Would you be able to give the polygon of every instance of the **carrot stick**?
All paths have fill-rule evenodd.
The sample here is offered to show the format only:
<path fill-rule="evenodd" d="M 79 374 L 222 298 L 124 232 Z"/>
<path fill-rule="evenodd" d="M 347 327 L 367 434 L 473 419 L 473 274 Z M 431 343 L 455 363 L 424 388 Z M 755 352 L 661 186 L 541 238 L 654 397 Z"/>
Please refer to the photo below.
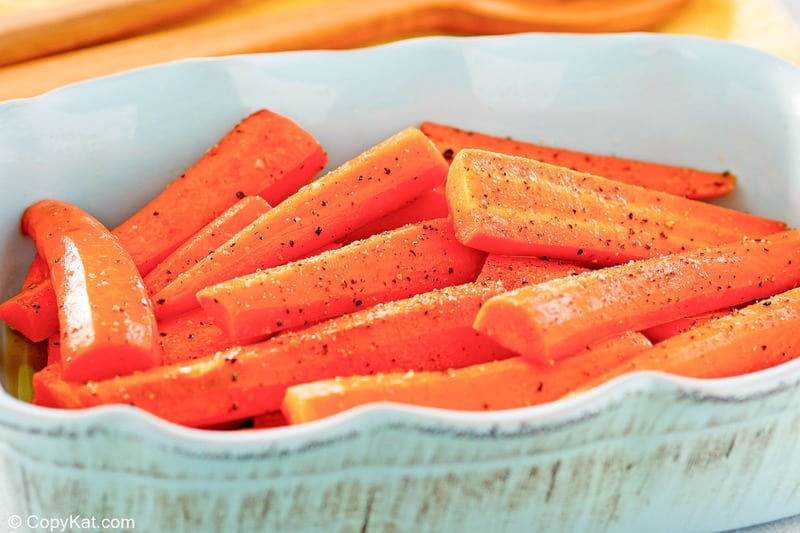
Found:
<path fill-rule="evenodd" d="M 468 245 L 493 253 L 544 256 L 571 261 L 591 262 L 603 265 L 614 264 L 738 240 L 742 236 L 758 237 L 786 229 L 785 223 L 706 203 L 609 180 L 527 159 L 477 150 L 464 149 L 455 156 L 448 175 L 446 195 L 459 240 Z"/>
<path fill-rule="evenodd" d="M 421 124 L 421 129 L 437 146 L 449 162 L 457 152 L 465 148 L 473 148 L 530 158 L 546 163 L 556 165 L 626 183 L 690 198 L 699 199 L 713 198 L 730 192 L 735 188 L 736 177 L 728 171 L 712 172 L 645 161 L 588 153 L 518 141 L 505 137 L 497 137 L 428 121 Z"/>
<path fill-rule="evenodd" d="M 514 256 L 494 254 L 488 254 L 476 282 L 501 281 L 508 291 L 526 285 L 535 284 L 557 278 L 574 275 L 588 270 L 584 267 L 563 261 L 527 256 Z"/>
<path fill-rule="evenodd" d="M 347 313 L 382 302 L 408 297 L 437 288 L 474 281 L 483 263 L 484 254 L 461 244 L 454 238 L 452 226 L 447 219 L 437 219 L 409 225 L 380 234 L 310 258 L 266 269 L 205 288 L 196 294 L 204 310 L 232 337 L 238 339 L 253 339 Z"/>
<path fill-rule="evenodd" d="M 273 428 L 287 426 L 288 424 L 285 417 L 281 411 L 270 411 L 272 412 L 263 413 L 252 418 L 252 429 L 271 429 Z"/>
<path fill-rule="evenodd" d="M 711 320 L 725 316 L 733 312 L 737 308 L 728 308 L 723 310 L 709 312 L 678 319 L 647 328 L 641 331 L 652 343 L 656 344 L 666 339 L 692 329 L 696 327 L 704 324 Z"/>
<path fill-rule="evenodd" d="M 519 288 L 491 299 L 482 306 L 474 325 L 477 330 L 493 337 L 498 343 L 536 361 L 558 360 L 599 339 L 629 330 L 637 331 L 679 318 L 721 309 L 771 295 L 798 286 L 800 282 L 800 230 L 790 230 L 761 239 L 744 239 L 737 243 L 638 261 Z"/>
<path fill-rule="evenodd" d="M 469 411 L 501 410 L 536 405 L 558 399 L 613 366 L 619 365 L 652 345 L 642 334 L 630 332 L 596 343 L 571 357 L 551 365 L 530 363 L 519 356 L 447 371 L 394 373 L 365 376 L 340 377 L 292 386 L 287 389 L 282 408 L 284 415 L 291 424 L 303 423 L 326 417 L 356 406 L 379 401 L 387 401 L 439 408 Z"/>
<path fill-rule="evenodd" d="M 158 335 L 157 342 L 161 350 L 161 360 L 164 365 L 189 361 L 232 346 L 238 343 L 228 335 L 200 308 L 195 308 L 185 313 L 162 320 L 158 322 Z"/>
<path fill-rule="evenodd" d="M 443 218 L 449 215 L 443 187 L 435 187 L 423 192 L 409 203 L 397 209 L 379 217 L 347 234 L 343 240 L 346 243 L 366 238 L 382 232 L 402 227 L 407 224 L 438 218 Z"/>
<path fill-rule="evenodd" d="M 111 233 L 89 214 L 70 204 L 53 200 L 42 200 L 27 208 L 22 217 L 22 230 L 32 237 L 39 253 L 48 265 L 59 311 L 61 365 L 64 380 L 83 381 L 106 378 L 148 368 L 159 362 L 154 346 L 155 318 L 140 275 L 130 256 Z"/>
<path fill-rule="evenodd" d="M 470 325 L 481 303 L 490 296 L 503 290 L 500 284 L 481 285 L 470 283 L 424 293 L 405 300 L 398 300 L 325 321 L 301 330 L 285 332 L 260 343 L 232 348 L 184 363 L 160 366 L 131 375 L 74 386 L 63 392 L 64 380 L 40 380 L 38 395 L 59 406 L 62 394 L 65 399 L 64 407 L 86 407 L 103 404 L 121 403 L 134 405 L 173 422 L 193 426 L 205 426 L 280 409 L 286 387 L 300 383 L 339 376 L 412 370 L 419 371 L 458 368 L 514 355 L 473 330 Z M 72 401 L 76 397 L 81 398 L 78 406 Z"/>
<path fill-rule="evenodd" d="M 271 208 L 260 196 L 247 196 L 237 202 L 227 210 L 201 229 L 164 259 L 143 278 L 149 294 L 154 294 L 168 284 L 178 276 L 248 225 L 259 216 Z"/>
<path fill-rule="evenodd" d="M 153 296 L 158 317 L 162 317 L 198 306 L 195 294 L 206 286 L 288 262 L 326 244 L 339 239 L 355 228 L 373 220 L 385 212 L 399 207 L 426 190 L 444 183 L 448 166 L 429 140 L 417 129 L 410 128 L 391 137 L 303 188 L 286 200 L 269 211 Z"/>
<path fill-rule="evenodd" d="M 59 325 L 56 297 L 51 283 L 49 278 L 31 286 L 27 285 L 18 293 L 0 304 L 0 319 L 7 323 L 10 327 L 17 331 L 33 342 L 39 342 L 45 340 L 58 331 Z"/>
<path fill-rule="evenodd" d="M 48 339 L 47 344 L 47 364 L 60 364 L 61 359 L 60 342 L 60 332 L 57 331 Z"/>
<path fill-rule="evenodd" d="M 655 370 L 688 377 L 713 379 L 741 375 L 772 367 L 800 356 L 800 337 L 797 333 L 800 326 L 800 289 L 796 288 L 757 302 L 665 340 L 642 352 L 628 361 L 611 369 L 584 385 L 580 390 L 587 390 L 625 373 L 637 370 Z"/>
<path fill-rule="evenodd" d="M 44 281 L 49 280 L 49 268 L 43 258 L 37 253 L 35 256 L 33 261 L 22 283 L 22 290 L 33 287 Z"/>
<path fill-rule="evenodd" d="M 179 245 L 243 196 L 262 195 L 267 202 L 277 203 L 302 183 L 308 182 L 325 164 L 326 156 L 318 142 L 307 132 L 285 117 L 266 110 L 260 110 L 247 117 L 228 133 L 194 165 L 145 206 L 115 229 L 114 233 L 131 256 L 141 273 L 145 275 Z M 48 338 L 57 328 L 57 312 L 50 282 L 45 282 L 20 293 L 0 305 L 0 319 L 35 342 Z"/>

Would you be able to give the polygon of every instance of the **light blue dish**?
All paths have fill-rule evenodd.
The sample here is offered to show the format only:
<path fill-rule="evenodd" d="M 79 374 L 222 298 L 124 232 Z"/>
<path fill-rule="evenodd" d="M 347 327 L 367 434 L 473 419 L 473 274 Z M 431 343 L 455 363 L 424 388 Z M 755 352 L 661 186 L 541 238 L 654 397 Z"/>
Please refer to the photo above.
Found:
<path fill-rule="evenodd" d="M 0 393 L 0 510 L 26 517 L 134 518 L 137 531 L 191 532 L 250 531 L 710 531 L 758 523 L 800 513 L 800 360 L 761 373 L 711 382 L 644 373 L 625 377 L 580 396 L 538 407 L 495 413 L 462 413 L 388 405 L 368 406 L 307 426 L 230 434 L 199 431 L 174 426 L 131 408 L 109 407 L 74 413 L 37 408 Z M 704 39 L 632 34 L 608 36 L 529 35 L 473 38 L 427 38 L 349 52 L 299 52 L 184 61 L 77 84 L 37 98 L 0 103 L 0 298 L 14 293 L 34 252 L 17 230 L 22 209 L 39 198 L 56 197 L 75 202 L 114 226 L 187 167 L 237 121 L 260 106 L 284 113 L 311 131 L 328 150 L 332 166 L 402 128 L 428 119 L 549 144 L 736 172 L 740 187 L 724 203 L 800 225 L 800 69 L 753 50 Z"/>

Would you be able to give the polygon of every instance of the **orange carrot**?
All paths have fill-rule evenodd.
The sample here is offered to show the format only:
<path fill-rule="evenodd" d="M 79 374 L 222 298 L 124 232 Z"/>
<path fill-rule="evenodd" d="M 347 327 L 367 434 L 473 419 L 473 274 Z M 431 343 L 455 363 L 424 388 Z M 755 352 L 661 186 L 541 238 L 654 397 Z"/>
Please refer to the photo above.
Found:
<path fill-rule="evenodd" d="M 465 149 L 455 156 L 448 175 L 446 190 L 448 204 L 454 219 L 457 237 L 465 244 L 493 253 L 543 256 L 574 261 L 614 264 L 738 240 L 742 236 L 759 237 L 785 229 L 786 225 L 781 222 L 702 202 L 613 181 L 523 158 Z"/>
<path fill-rule="evenodd" d="M 556 400 L 611 367 L 619 365 L 652 345 L 642 334 L 629 332 L 596 343 L 574 356 L 551 365 L 536 364 L 517 357 L 446 371 L 397 373 L 342 377 L 296 385 L 287 389 L 282 408 L 285 417 L 293 424 L 302 423 L 326 417 L 356 406 L 378 401 L 388 401 L 440 408 L 470 411 L 509 409 L 535 405 Z"/>
<path fill-rule="evenodd" d="M 438 218 L 443 218 L 449 215 L 443 187 L 435 187 L 423 192 L 409 203 L 374 220 L 362 226 L 347 234 L 343 239 L 345 243 L 366 238 L 382 232 L 402 227 L 407 224 Z"/>
<path fill-rule="evenodd" d="M 628 372 L 636 370 L 655 370 L 688 377 L 712 379 L 742 375 L 772 367 L 800 356 L 800 337 L 797 333 L 800 328 L 800 289 L 792 289 L 744 307 L 725 316 L 711 320 L 690 330 L 667 339 L 642 352 L 623 364 L 610 369 L 583 386 L 580 390 L 586 390 Z"/>
<path fill-rule="evenodd" d="M 514 355 L 473 330 L 470 325 L 481 303 L 502 290 L 501 284 L 481 285 L 472 283 L 424 293 L 405 300 L 398 300 L 325 321 L 296 332 L 285 332 L 260 343 L 232 348 L 188 362 L 160 366 L 130 375 L 64 388 L 63 380 L 40 380 L 39 396 L 60 406 L 59 398 L 64 395 L 65 407 L 85 407 L 102 404 L 122 403 L 135 405 L 168 420 L 191 426 L 205 426 L 280 409 L 286 387 L 300 383 L 339 376 L 380 372 L 441 370 L 472 365 Z M 80 399 L 78 406 L 72 401 L 76 396 Z"/>
<path fill-rule="evenodd" d="M 164 259 L 143 278 L 149 294 L 154 294 L 172 281 L 181 273 L 185 271 L 252 222 L 271 207 L 263 199 L 257 196 L 246 196 L 237 202 L 227 210 L 201 229 Z"/>
<path fill-rule="evenodd" d="M 430 142 L 419 130 L 410 128 L 395 135 L 301 189 L 295 194 L 260 217 L 250 225 L 153 296 L 158 317 L 163 317 L 198 306 L 195 294 L 204 287 L 293 260 L 312 250 L 339 239 L 355 228 L 373 220 L 386 211 L 399 207 L 426 190 L 444 182 L 447 170 L 446 163 Z"/>
<path fill-rule="evenodd" d="M 57 331 L 48 339 L 47 344 L 47 364 L 60 364 L 61 359 L 60 342 L 60 332 Z"/>
<path fill-rule="evenodd" d="M 421 124 L 421 129 L 437 146 L 449 162 L 457 152 L 465 148 L 473 148 L 530 158 L 543 162 L 651 189 L 696 199 L 712 198 L 729 193 L 735 188 L 736 177 L 728 171 L 712 172 L 645 161 L 595 154 L 545 146 L 465 130 L 428 121 Z"/>
<path fill-rule="evenodd" d="M 159 334 L 157 342 L 161 350 L 162 365 L 183 362 L 198 358 L 232 346 L 239 344 L 228 335 L 200 308 L 195 308 L 185 313 L 162 320 L 158 322 L 158 330 Z"/>
<path fill-rule="evenodd" d="M 326 156 L 321 146 L 309 133 L 284 116 L 262 109 L 248 116 L 229 132 L 196 163 L 162 192 L 114 230 L 135 261 L 144 276 L 172 251 L 244 196 L 259 195 L 271 205 L 276 205 L 314 177 L 326 163 Z"/>
<path fill-rule="evenodd" d="M 289 425 L 281 411 L 270 411 L 272 412 L 263 413 L 252 418 L 252 429 L 269 429 Z"/>
<path fill-rule="evenodd" d="M 59 326 L 56 296 L 51 283 L 49 277 L 35 285 L 27 285 L 18 293 L 0 304 L 0 319 L 7 323 L 11 327 L 33 342 L 39 342 L 45 340 L 58 331 Z"/>
<path fill-rule="evenodd" d="M 793 288 L 800 284 L 800 230 L 790 230 L 761 239 L 745 239 L 737 243 L 638 261 L 519 288 L 492 298 L 483 305 L 474 324 L 477 330 L 489 335 L 508 348 L 537 361 L 557 360 L 570 355 L 596 340 L 629 330 L 639 331 L 660 323 L 740 304 Z"/>
<path fill-rule="evenodd" d="M 208 287 L 198 292 L 197 297 L 204 310 L 232 337 L 238 339 L 253 339 L 347 313 L 382 302 L 408 297 L 437 288 L 474 281 L 483 263 L 484 254 L 461 244 L 455 239 L 450 222 L 446 218 L 406 225 L 310 258 L 263 270 Z"/>
<path fill-rule="evenodd" d="M 154 345 L 155 317 L 142 280 L 130 256 L 111 233 L 89 214 L 70 204 L 53 200 L 42 200 L 27 208 L 22 217 L 22 230 L 32 237 L 39 253 L 48 265 L 59 309 L 60 343 L 62 374 L 65 380 L 80 381 L 105 378 L 148 368 L 159 362 Z"/>
<path fill-rule="evenodd" d="M 514 256 L 494 254 L 488 254 L 476 281 L 480 282 L 487 281 L 501 281 L 508 291 L 526 285 L 535 284 L 555 278 L 574 275 L 588 270 L 584 267 L 563 261 L 527 256 Z"/>
<path fill-rule="evenodd" d="M 258 194 L 271 203 L 276 203 L 316 175 L 326 162 L 326 156 L 318 142 L 307 132 L 285 117 L 262 109 L 244 119 L 194 165 L 145 206 L 115 229 L 114 233 L 131 256 L 141 273 L 145 275 L 180 244 L 242 197 Z M 46 340 L 57 328 L 57 309 L 49 280 L 20 293 L 0 304 L 0 319 L 33 341 Z"/>
<path fill-rule="evenodd" d="M 37 253 L 34 258 L 24 279 L 22 285 L 23 290 L 33 287 L 44 281 L 49 280 L 49 268 L 43 258 Z"/>
<path fill-rule="evenodd" d="M 62 367 L 60 362 L 53 362 L 34 373 L 32 380 L 33 394 L 33 403 L 40 406 L 47 407 L 70 409 L 80 408 L 83 403 L 80 397 L 80 393 L 82 385 L 64 380 L 62 376 Z"/>
<path fill-rule="evenodd" d="M 735 308 L 728 308 L 723 310 L 709 312 L 678 319 L 644 329 L 642 333 L 654 344 L 704 324 L 713 319 L 722 317 L 734 312 Z"/>

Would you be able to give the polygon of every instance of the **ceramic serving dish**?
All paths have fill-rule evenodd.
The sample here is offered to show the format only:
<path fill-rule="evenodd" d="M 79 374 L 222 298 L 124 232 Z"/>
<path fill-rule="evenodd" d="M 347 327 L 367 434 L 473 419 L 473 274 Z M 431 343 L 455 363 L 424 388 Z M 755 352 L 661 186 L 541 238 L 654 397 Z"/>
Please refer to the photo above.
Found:
<path fill-rule="evenodd" d="M 539 407 L 491 413 L 462 413 L 384 404 L 363 407 L 316 423 L 272 430 L 219 433 L 177 427 L 132 408 L 118 406 L 71 412 L 37 408 L 0 391 L 0 510 L 25 525 L 43 525 L 30 518 L 133 518 L 136 531 L 712 531 L 762 522 L 800 513 L 800 360 L 756 374 L 715 381 L 691 380 L 650 373 L 628 375 L 582 395 Z M 608 36 L 530 35 L 472 38 L 423 38 L 358 51 L 286 53 L 181 61 L 69 86 L 37 98 L 0 103 L 0 298 L 15 292 L 34 250 L 18 232 L 18 218 L 25 205 L 45 196 L 73 201 L 114 226 L 188 166 L 244 115 L 263 106 L 285 114 L 313 132 L 328 150 L 332 166 L 399 130 L 427 119 L 553 145 L 736 172 L 739 189 L 723 203 L 800 224 L 800 69 L 754 50 L 697 38 L 631 34 Z"/>

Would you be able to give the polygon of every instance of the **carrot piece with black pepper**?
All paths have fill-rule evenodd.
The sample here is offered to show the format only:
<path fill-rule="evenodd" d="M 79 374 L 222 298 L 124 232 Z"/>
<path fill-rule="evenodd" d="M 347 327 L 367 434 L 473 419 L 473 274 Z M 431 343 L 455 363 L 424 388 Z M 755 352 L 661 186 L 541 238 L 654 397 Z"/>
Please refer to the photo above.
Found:
<path fill-rule="evenodd" d="M 201 308 L 196 308 L 184 313 L 158 321 L 158 336 L 156 341 L 161 352 L 160 357 L 164 365 L 189 361 L 241 343 L 234 340 L 210 317 Z"/>
<path fill-rule="evenodd" d="M 458 151 L 465 148 L 474 148 L 529 158 L 618 181 L 695 199 L 704 199 L 716 197 L 729 193 L 735 188 L 736 176 L 727 171 L 713 172 L 633 159 L 583 152 L 519 141 L 506 137 L 499 137 L 477 132 L 469 131 L 429 121 L 425 121 L 420 128 L 439 148 L 447 160 L 451 160 Z"/>
<path fill-rule="evenodd" d="M 686 377 L 712 379 L 736 376 L 751 373 L 778 365 L 800 356 L 800 337 L 797 333 L 800 328 L 800 288 L 795 288 L 751 304 L 662 341 L 625 362 L 608 370 L 582 386 L 580 390 L 587 390 L 628 372 L 639 370 L 659 371 Z"/>
<path fill-rule="evenodd" d="M 346 243 L 366 238 L 382 232 L 402 227 L 404 225 L 448 216 L 448 209 L 443 186 L 425 191 L 404 206 L 385 214 L 347 234 L 342 242 Z"/>
<path fill-rule="evenodd" d="M 44 281 L 49 280 L 49 269 L 43 258 L 37 253 L 34 258 L 30 266 L 22 283 L 22 290 L 33 287 Z"/>
<path fill-rule="evenodd" d="M 465 244 L 493 253 L 541 256 L 572 261 L 609 265 L 738 240 L 741 236 L 759 237 L 786 229 L 786 223 L 727 208 L 618 182 L 524 158 L 465 148 L 455 156 L 447 178 L 446 195 L 458 238 Z"/>
<path fill-rule="evenodd" d="M 313 178 L 326 163 L 326 155 L 319 143 L 307 132 L 287 118 L 267 110 L 260 110 L 247 117 L 228 133 L 195 164 L 157 196 L 113 231 L 133 259 L 140 272 L 145 275 L 171 252 L 196 232 L 244 196 L 261 195 L 266 201 L 274 204 Z M 45 281 L 16 295 L 0 304 L 0 318 L 31 340 L 38 341 L 48 338 L 57 328 L 57 310 L 49 281 Z"/>
<path fill-rule="evenodd" d="M 535 284 L 559 277 L 574 275 L 589 270 L 585 267 L 565 261 L 528 256 L 514 256 L 494 254 L 488 254 L 476 281 L 481 282 L 500 281 L 508 291 L 526 285 Z"/>
<path fill-rule="evenodd" d="M 283 330 L 295 328 L 391 300 L 405 298 L 437 288 L 474 281 L 480 271 L 485 255 L 456 241 L 450 222 L 446 219 L 435 219 L 388 231 L 306 259 L 266 269 L 205 288 L 196 295 L 205 312 L 221 325 L 230 336 L 237 339 L 249 339 L 267 336 Z"/>
<path fill-rule="evenodd" d="M 269 204 L 259 196 L 246 196 L 237 202 L 201 229 L 171 253 L 143 278 L 149 294 L 155 294 L 178 276 L 252 222 L 259 216 L 271 208 Z"/>
<path fill-rule="evenodd" d="M 654 344 L 704 324 L 711 320 L 725 316 L 734 312 L 735 308 L 729 308 L 721 310 L 714 311 L 686 317 L 653 326 L 640 331 Z"/>
<path fill-rule="evenodd" d="M 442 370 L 467 366 L 509 357 L 513 354 L 472 329 L 471 324 L 482 302 L 503 290 L 500 284 L 481 284 L 469 283 L 428 292 L 406 299 L 393 301 L 322 322 L 297 331 L 287 331 L 260 343 L 229 348 L 208 356 L 177 364 L 160 366 L 128 376 L 64 388 L 63 380 L 40 380 L 38 396 L 60 407 L 59 396 L 64 395 L 65 407 L 83 407 L 119 403 L 135 405 L 167 420 L 191 426 L 205 426 L 280 409 L 286 388 L 295 384 L 340 376 L 381 372 Z M 80 398 L 79 405 L 74 404 L 74 397 Z M 35 388 L 34 403 L 38 402 Z"/>
<path fill-rule="evenodd" d="M 747 302 L 800 286 L 800 230 L 789 230 L 760 239 L 746 238 L 735 243 L 643 260 L 522 287 L 490 299 L 482 307 L 475 320 L 475 328 L 508 348 L 536 361 L 559 360 L 602 338 L 630 330 L 638 331 L 662 323 Z"/>
<path fill-rule="evenodd" d="M 130 256 L 115 237 L 96 219 L 76 206 L 55 200 L 42 200 L 27 208 L 22 217 L 22 231 L 31 236 L 39 253 L 47 263 L 58 306 L 60 355 L 63 378 L 69 381 L 84 381 L 111 377 L 149 368 L 159 363 L 158 352 L 154 347 L 156 323 L 152 307 L 140 275 Z"/>
<path fill-rule="evenodd" d="M 597 342 L 571 357 L 553 364 L 538 364 L 516 357 L 446 371 L 390 373 L 361 376 L 340 377 L 292 386 L 287 389 L 282 407 L 285 417 L 292 424 L 304 423 L 323 418 L 357 406 L 373 402 L 388 401 L 423 406 L 468 411 L 484 411 L 509 409 L 537 405 L 556 400 L 610 368 L 621 364 L 651 346 L 650 342 L 640 333 L 627 333 Z"/>
<path fill-rule="evenodd" d="M 354 229 L 375 219 L 387 211 L 398 208 L 426 190 L 445 183 L 447 164 L 429 140 L 417 129 L 409 128 L 382 142 L 309 184 L 269 211 L 154 295 L 157 316 L 161 317 L 180 312 L 198 305 L 196 293 L 203 288 L 223 281 L 288 262 L 341 238 Z"/>

